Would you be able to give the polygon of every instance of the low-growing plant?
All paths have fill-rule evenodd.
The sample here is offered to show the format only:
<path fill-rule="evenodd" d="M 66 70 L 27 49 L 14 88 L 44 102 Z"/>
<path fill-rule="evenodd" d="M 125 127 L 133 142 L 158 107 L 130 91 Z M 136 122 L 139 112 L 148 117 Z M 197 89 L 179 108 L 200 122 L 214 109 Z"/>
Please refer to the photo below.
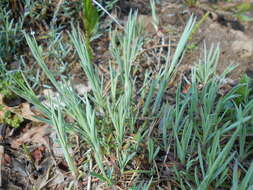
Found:
<path fill-rule="evenodd" d="M 53 105 L 51 104 L 52 109 L 51 110 L 51 117 L 49 118 L 53 125 L 57 134 L 60 144 L 63 150 L 65 159 L 73 176 L 76 178 L 78 177 L 78 170 L 76 165 L 75 164 L 74 160 L 70 154 L 69 151 L 70 147 L 71 148 L 68 143 L 67 136 L 66 128 L 66 124 L 63 118 L 63 116 L 59 107 L 55 110 Z"/>
<path fill-rule="evenodd" d="M 21 116 L 4 109 L 4 106 L 0 105 L 0 112 L 4 113 L 3 114 L 2 118 L 1 116 L 0 119 L 0 123 L 3 123 L 8 125 L 14 128 L 16 128 L 20 127 L 21 124 L 24 120 L 25 119 Z"/>
<path fill-rule="evenodd" d="M 61 84 L 55 79 L 53 74 L 47 67 L 43 59 L 43 55 L 42 48 L 38 46 L 35 39 L 30 38 L 26 33 L 25 36 L 27 41 L 37 62 L 43 70 L 51 82 L 61 95 L 61 102 L 64 102 L 65 106 L 57 109 L 58 117 L 51 118 L 54 112 L 41 103 L 27 83 L 23 84 L 15 80 L 16 85 L 11 89 L 15 92 L 32 103 L 44 114 L 46 118 L 40 118 L 41 120 L 49 123 L 55 126 L 57 130 L 63 128 L 62 131 L 67 125 L 58 125 L 58 123 L 64 123 L 53 118 L 59 118 L 59 113 L 68 115 L 74 119 L 77 123 L 69 124 L 70 128 L 73 124 L 72 130 L 77 131 L 94 152 L 94 157 L 100 170 L 101 174 L 93 172 L 90 174 L 108 182 L 108 184 L 114 183 L 109 174 L 111 169 L 108 170 L 106 165 L 103 162 L 103 157 L 109 153 L 103 152 L 101 147 L 106 142 L 108 138 L 114 138 L 116 143 L 116 147 L 109 146 L 111 153 L 115 152 L 120 159 L 119 164 L 122 173 L 124 172 L 127 164 L 132 160 L 137 152 L 133 152 L 134 146 L 127 143 L 127 135 L 131 131 L 137 134 L 144 133 L 135 128 L 136 118 L 138 112 L 134 113 L 132 103 L 134 96 L 134 81 L 131 75 L 132 68 L 137 55 L 141 47 L 143 38 L 141 35 L 141 30 L 137 24 L 137 14 L 130 14 L 129 19 L 122 37 L 118 38 L 119 34 L 113 32 L 112 51 L 121 73 L 116 84 L 121 84 L 123 88 L 119 88 L 112 85 L 112 89 L 114 99 L 104 97 L 103 79 L 102 81 L 97 74 L 96 68 L 92 64 L 85 42 L 79 30 L 74 29 L 70 35 L 81 61 L 81 64 L 91 85 L 93 97 L 90 93 L 88 96 L 84 94 L 84 99 L 77 96 L 71 86 L 66 83 Z M 194 20 L 190 19 L 175 54 L 172 65 L 175 67 L 181 54 L 185 47 L 186 41 L 190 34 Z M 99 117 L 95 115 L 95 110 L 109 119 L 109 125 L 105 126 L 97 127 Z M 154 152 L 152 144 L 149 143 L 150 161 L 158 154 L 158 149 Z M 171 74 L 164 73 L 164 80 L 168 81 L 175 70 L 167 66 Z M 66 153 L 66 159 L 70 169 L 74 170 L 69 160 L 68 152 L 65 147 Z M 116 131 L 111 134 L 105 132 L 109 130 L 104 127 L 114 127 Z M 58 137 L 65 140 L 61 143 L 64 147 L 68 140 L 59 133 Z M 115 40 L 119 40 L 121 47 L 117 47 Z M 126 142 L 128 145 L 128 150 L 123 149 Z M 114 82 L 114 77 L 110 79 Z M 88 103 L 92 100 L 92 104 Z M 144 130 L 148 130 L 145 126 Z M 138 146 L 134 149 L 139 149 Z M 131 129 L 127 127 L 132 126 Z M 156 103 L 157 109 L 159 108 Z M 103 125 L 103 121 L 100 125 Z"/>
<path fill-rule="evenodd" d="M 24 39 L 21 30 L 22 30 L 24 18 L 22 16 L 18 22 L 14 22 L 14 19 L 12 18 L 12 14 L 11 12 L 6 10 L 5 8 L 0 6 L 0 24 L 1 22 L 0 29 L 0 42 L 1 40 L 0 49 L 0 57 L 4 62 L 16 60 L 13 58 L 18 55 L 20 53 L 19 51 L 21 47 L 23 39 Z"/>
<path fill-rule="evenodd" d="M 16 94 L 11 91 L 8 87 L 12 85 L 13 80 L 8 76 L 8 72 L 6 68 L 6 63 L 5 65 L 1 59 L 0 61 L 0 65 L 1 63 L 0 70 L 0 93 L 2 96 L 7 98 L 10 99 L 17 97 Z M 21 73 L 17 72 L 13 72 L 12 77 L 13 79 L 13 76 L 16 80 L 20 80 L 20 82 L 24 82 Z"/>
<path fill-rule="evenodd" d="M 99 18 L 105 14 L 106 14 L 115 22 L 122 28 L 124 27 L 118 22 L 116 18 L 111 15 L 107 10 L 112 8 L 112 7 L 118 0 L 111 1 L 109 2 L 105 2 L 106 5 L 105 8 L 99 2 L 95 0 L 83 0 L 83 24 L 85 28 L 85 37 L 86 47 L 91 57 L 92 57 L 92 51 L 90 43 L 91 43 L 92 37 L 94 37 L 96 32 L 99 19 Z M 98 12 L 101 11 L 102 11 L 102 13 Z M 100 9 L 96 8 L 99 7 Z M 96 4 L 97 6 L 97 7 L 95 6 Z"/>
<path fill-rule="evenodd" d="M 156 13 L 156 9 L 155 2 L 154 0 L 150 0 L 151 11 L 152 15 L 152 21 L 153 19 L 152 23 L 156 31 L 158 31 L 159 23 L 159 19 Z"/>
<path fill-rule="evenodd" d="M 83 22 L 85 29 L 85 35 L 86 47 L 91 57 L 91 48 L 90 43 L 92 35 L 97 25 L 99 20 L 99 16 L 97 8 L 94 6 L 92 0 L 83 0 Z"/>
<path fill-rule="evenodd" d="M 252 90 L 250 86 L 252 81 L 252 79 L 245 74 L 241 77 L 241 78 L 239 82 L 239 83 L 241 86 L 241 87 L 237 89 L 236 94 L 238 94 L 238 96 L 235 101 L 236 101 L 237 105 L 241 104 L 242 103 L 246 103 L 250 100 L 248 99 L 250 94 Z"/>
<path fill-rule="evenodd" d="M 213 8 L 214 12 L 216 10 L 221 10 L 229 12 L 234 18 L 240 21 L 247 22 L 251 22 L 253 19 L 248 13 L 250 13 L 253 9 L 252 3 L 247 1 L 241 1 L 230 3 L 234 0 L 225 0 L 225 3 L 221 4 L 219 4 L 219 1 L 215 0 L 209 0 L 210 3 L 206 5 L 210 7 L 208 8 Z M 184 0 L 185 5 L 189 6 L 190 7 L 198 7 L 202 2 L 198 0 Z M 227 1 L 227 5 L 226 3 Z"/>
<path fill-rule="evenodd" d="M 238 19 L 242 21 L 247 22 L 253 21 L 253 18 L 247 15 L 247 13 L 251 12 L 253 9 L 252 3 L 250 2 L 244 1 L 246 2 L 240 2 L 235 5 L 236 6 L 229 7 L 229 9 L 231 9 L 233 13 L 233 16 Z"/>
<path fill-rule="evenodd" d="M 248 189 L 253 186 L 252 175 L 251 152 L 253 147 L 248 137 L 252 134 L 253 101 L 249 99 L 251 95 L 248 79 L 243 78 L 240 83 L 223 95 L 220 91 L 226 76 L 233 67 L 228 68 L 224 73 L 219 76 L 215 73 L 220 51 L 219 47 L 204 48 L 204 55 L 197 65 L 192 68 L 190 77 L 187 81 L 191 88 L 186 92 L 182 93 L 183 82 L 178 85 L 174 101 L 169 100 L 167 96 L 169 84 L 174 77 L 181 62 L 187 47 L 187 41 L 192 33 L 196 19 L 191 15 L 172 57 L 169 48 L 166 62 L 161 67 L 159 71 L 151 73 L 146 70 L 144 81 L 138 81 L 132 72 L 137 65 L 138 56 L 144 42 L 143 29 L 137 21 L 137 13 L 131 12 L 123 31 L 113 30 L 110 34 L 111 42 L 109 51 L 112 55 L 112 60 L 108 66 L 109 72 L 105 74 L 99 74 L 98 69 L 93 63 L 86 43 L 86 39 L 81 30 L 73 27 L 69 35 L 80 61 L 81 66 L 91 87 L 91 93 L 77 94 L 69 81 L 64 78 L 56 79 L 53 72 L 48 68 L 44 60 L 42 46 L 39 46 L 35 39 L 26 34 L 24 35 L 36 61 L 59 94 L 58 101 L 54 102 L 51 97 L 51 107 L 43 104 L 30 86 L 28 81 L 21 82 L 13 77 L 13 85 L 9 87 L 17 94 L 33 104 L 37 110 L 45 116 L 36 118 L 55 127 L 66 161 L 76 180 L 79 174 L 95 177 L 111 186 L 121 184 L 127 189 L 163 189 L 166 185 L 174 189 L 186 189 L 211 190 L 237 188 Z M 75 158 L 72 154 L 69 137 L 74 133 L 80 137 L 83 147 L 88 153 L 83 155 L 93 163 L 92 169 L 87 162 L 81 164 L 82 168 L 76 165 Z M 86 172 L 85 167 L 91 170 Z"/>
<path fill-rule="evenodd" d="M 25 119 L 21 116 L 14 113 L 7 109 L 6 110 L 6 105 L 4 105 L 5 102 L 3 101 L 7 101 L 8 104 L 10 100 L 11 101 L 12 101 L 18 98 L 18 97 L 14 92 L 9 89 L 9 86 L 13 85 L 13 80 L 10 79 L 6 73 L 5 65 L 0 59 L 0 63 L 2 64 L 0 67 L 0 93 L 2 104 L 0 104 L 0 110 L 1 114 L 0 119 L 0 123 L 3 123 L 15 128 L 18 128 L 24 120 Z M 23 80 L 23 79 L 20 73 L 16 73 L 11 76 L 20 81 L 22 84 Z"/>

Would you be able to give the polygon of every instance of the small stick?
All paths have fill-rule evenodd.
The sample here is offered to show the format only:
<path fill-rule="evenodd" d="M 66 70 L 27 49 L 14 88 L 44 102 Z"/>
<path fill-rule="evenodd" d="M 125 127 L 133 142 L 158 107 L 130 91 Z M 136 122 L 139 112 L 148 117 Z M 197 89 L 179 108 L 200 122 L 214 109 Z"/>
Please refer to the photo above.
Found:
<path fill-rule="evenodd" d="M 103 10 L 113 21 L 119 25 L 121 29 L 124 29 L 124 27 L 118 22 L 116 18 L 111 15 L 104 7 L 95 0 L 92 1 Z"/>
<path fill-rule="evenodd" d="M 88 180 L 87 186 L 87 190 L 90 190 L 91 188 L 92 179 L 91 175 L 89 175 Z M 91 171 L 92 169 L 92 159 L 90 159 L 90 165 L 89 163 L 90 169 Z"/>
<path fill-rule="evenodd" d="M 2 146 L 0 146 L 0 187 L 2 187 L 2 172 L 1 174 L 2 168 L 3 157 L 4 151 L 4 147 Z"/>

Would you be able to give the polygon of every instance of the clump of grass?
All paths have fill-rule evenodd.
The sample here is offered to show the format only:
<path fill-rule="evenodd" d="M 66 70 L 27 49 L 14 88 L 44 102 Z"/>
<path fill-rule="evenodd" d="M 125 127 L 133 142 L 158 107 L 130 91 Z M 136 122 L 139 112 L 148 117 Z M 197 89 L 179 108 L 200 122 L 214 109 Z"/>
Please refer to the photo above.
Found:
<path fill-rule="evenodd" d="M 158 73 L 145 73 L 145 80 L 141 82 L 141 88 L 137 88 L 136 81 L 133 71 L 137 64 L 136 60 L 144 42 L 143 30 L 137 22 L 137 13 L 131 13 L 123 32 L 115 31 L 111 32 L 111 39 L 110 50 L 113 61 L 109 66 L 109 76 L 99 75 L 98 70 L 93 63 L 86 43 L 86 39 L 79 29 L 73 28 L 69 35 L 78 56 L 84 72 L 91 86 L 91 92 L 79 95 L 75 92 L 70 82 L 63 78 L 56 80 L 53 72 L 49 70 L 43 58 L 43 49 L 37 44 L 35 39 L 26 34 L 24 35 L 36 61 L 60 95 L 59 100 L 50 107 L 43 105 L 26 80 L 22 83 L 14 78 L 14 85 L 10 88 L 16 93 L 34 105 L 45 117 L 40 120 L 54 126 L 65 154 L 65 158 L 73 175 L 77 179 L 80 173 L 85 172 L 89 175 L 98 178 L 109 186 L 121 184 L 125 189 L 163 189 L 165 184 L 163 180 L 173 189 L 187 189 L 210 190 L 237 188 L 248 189 L 253 185 L 253 175 L 250 157 L 253 146 L 248 137 L 252 132 L 252 113 L 253 102 L 250 98 L 250 87 L 247 79 L 243 78 L 240 84 L 224 95 L 219 92 L 227 73 L 233 68 L 229 68 L 219 77 L 215 72 L 220 52 L 219 47 L 212 47 L 209 51 L 204 47 L 204 58 L 200 60 L 198 65 L 193 68 L 188 83 L 190 87 L 188 92 L 182 94 L 182 85 L 179 85 L 175 94 L 175 102 L 169 101 L 166 97 L 169 82 L 173 79 L 182 60 L 187 46 L 187 41 L 190 37 L 194 28 L 195 18 L 191 16 L 172 57 L 169 49 L 166 63 Z M 87 152 L 91 152 L 89 159 L 93 159 L 95 166 L 88 172 L 75 165 L 75 158 L 70 154 L 69 136 L 73 133 L 81 137 L 83 146 Z M 141 97 L 142 103 L 138 102 Z M 66 117 L 71 119 L 65 121 Z M 87 163 L 82 163 L 87 167 Z"/>
<path fill-rule="evenodd" d="M 21 32 L 23 25 L 23 17 L 22 17 L 15 23 L 13 17 L 12 19 L 12 15 L 11 11 L 6 10 L 4 7 L 0 6 L 0 24 L 1 22 L 0 29 L 0 42 L 1 40 L 0 49 L 0 58 L 4 60 L 3 61 L 7 62 L 15 60 L 14 57 L 19 54 L 18 50 L 20 49 L 24 38 L 23 37 Z"/>

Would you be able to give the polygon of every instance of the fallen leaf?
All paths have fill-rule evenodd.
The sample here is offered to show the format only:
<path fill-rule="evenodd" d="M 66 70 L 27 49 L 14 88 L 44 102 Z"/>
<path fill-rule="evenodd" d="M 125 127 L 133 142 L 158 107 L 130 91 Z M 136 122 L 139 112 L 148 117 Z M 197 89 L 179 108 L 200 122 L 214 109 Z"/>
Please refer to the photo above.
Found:
<path fill-rule="evenodd" d="M 32 111 L 31 110 L 30 104 L 28 103 L 22 103 L 20 106 L 20 111 L 21 111 L 20 115 L 26 119 L 33 121 L 37 121 L 35 122 L 39 121 L 33 117 L 39 115 L 37 114 Z"/>
<path fill-rule="evenodd" d="M 23 160 L 13 159 L 13 170 L 17 172 L 24 177 L 27 177 L 29 175 L 26 169 L 26 165 L 24 161 Z"/>
<path fill-rule="evenodd" d="M 11 164 L 12 159 L 11 158 L 8 154 L 5 153 L 4 156 L 4 164 Z"/>
<path fill-rule="evenodd" d="M 40 120 L 35 119 L 34 116 L 40 116 L 42 115 L 38 113 L 34 113 L 31 109 L 30 104 L 26 102 L 27 103 L 22 103 L 17 106 L 13 107 L 8 107 L 8 106 L 4 104 L 3 97 L 4 99 L 3 95 L 0 94 L 0 104 L 2 107 L 2 109 L 0 111 L 0 119 L 4 117 L 4 113 L 7 111 L 9 111 L 22 117 L 29 120 L 37 122 Z"/>
<path fill-rule="evenodd" d="M 143 15 L 139 15 L 138 18 L 138 22 L 142 24 L 145 29 L 146 32 L 149 33 L 153 34 L 153 33 L 157 32 L 157 28 L 154 26 L 152 16 Z"/>
<path fill-rule="evenodd" d="M 37 163 L 41 162 L 42 158 L 43 158 L 43 154 L 45 151 L 45 147 L 44 146 L 40 146 L 36 148 L 31 154 L 35 162 Z"/>
<path fill-rule="evenodd" d="M 45 189 L 45 185 L 46 187 L 48 183 L 53 180 L 53 176 L 52 178 L 51 173 L 52 170 L 55 166 L 54 162 L 51 158 L 47 157 L 47 158 L 43 160 L 39 167 L 43 170 L 42 171 L 41 175 L 39 175 L 38 179 L 36 181 L 36 185 L 38 188 L 36 189 L 40 190 Z"/>
<path fill-rule="evenodd" d="M 31 142 L 33 143 L 37 143 L 45 145 L 48 149 L 49 146 L 47 140 L 46 141 L 45 137 L 50 134 L 51 130 L 51 127 L 48 125 L 41 125 L 43 126 L 34 127 L 27 131 L 26 133 L 22 134 L 22 136 L 15 140 L 11 142 L 11 147 L 16 149 L 21 145 L 25 143 Z"/>
<path fill-rule="evenodd" d="M 80 84 L 76 84 L 75 86 L 74 84 L 74 89 L 77 91 L 78 95 L 83 95 L 91 91 L 91 86 L 90 85 Z"/>
<path fill-rule="evenodd" d="M 50 134 L 50 140 L 51 138 L 53 143 L 54 142 L 51 147 L 50 147 L 53 153 L 56 157 L 64 157 L 64 153 L 63 149 L 59 143 L 56 142 L 58 142 L 57 138 L 58 140 L 56 132 L 54 132 Z"/>
<path fill-rule="evenodd" d="M 58 168 L 62 170 L 63 171 L 68 172 L 69 170 L 68 166 L 65 160 L 61 160 L 58 164 Z"/>

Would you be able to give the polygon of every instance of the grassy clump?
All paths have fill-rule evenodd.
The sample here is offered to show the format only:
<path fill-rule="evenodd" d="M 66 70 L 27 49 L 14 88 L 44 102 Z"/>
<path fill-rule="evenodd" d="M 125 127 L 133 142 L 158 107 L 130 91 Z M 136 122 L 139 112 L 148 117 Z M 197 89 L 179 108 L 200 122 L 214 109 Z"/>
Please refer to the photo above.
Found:
<path fill-rule="evenodd" d="M 9 11 L 0 4 L 0 24 L 1 22 L 0 29 L 0 42 L 1 40 L 0 49 L 0 57 L 5 61 L 10 62 L 8 61 L 13 61 L 15 56 L 17 55 L 18 51 L 21 46 L 22 42 L 24 42 L 22 33 L 21 32 L 23 25 L 23 21 L 22 19 L 18 20 L 19 21 L 15 23 L 12 12 L 10 11 Z"/>
<path fill-rule="evenodd" d="M 225 95 L 221 95 L 220 90 L 224 82 L 226 75 L 232 68 L 227 69 L 221 76 L 217 76 L 215 72 L 220 52 L 218 47 L 210 50 L 205 49 L 204 58 L 191 70 L 191 77 L 188 81 L 190 88 L 186 93 L 182 93 L 182 86 L 179 85 L 175 94 L 175 101 L 171 102 L 166 95 L 169 83 L 173 78 L 183 57 L 188 40 L 194 27 L 195 20 L 192 16 L 187 24 L 173 56 L 168 52 L 168 58 L 158 73 L 151 73 L 147 71 L 143 81 L 136 81 L 132 71 L 136 66 L 137 55 L 141 51 L 144 38 L 141 25 L 137 23 L 137 14 L 131 13 L 123 33 L 116 31 L 111 33 L 110 51 L 112 55 L 113 62 L 109 65 L 109 76 L 98 74 L 98 70 L 92 62 L 86 42 L 80 30 L 73 28 L 69 36 L 80 59 L 80 63 L 92 89 L 90 93 L 78 95 L 71 86 L 71 82 L 64 79 L 56 80 L 53 73 L 46 65 L 43 58 L 44 53 L 42 47 L 38 45 L 35 39 L 25 33 L 25 37 L 35 59 L 61 97 L 56 102 L 48 96 L 51 103 L 50 107 L 43 104 L 26 81 L 24 83 L 13 78 L 14 84 L 11 88 L 14 92 L 34 105 L 46 117 L 38 119 L 53 126 L 56 132 L 64 152 L 65 158 L 75 179 L 88 175 L 98 178 L 108 185 L 120 186 L 129 189 L 161 189 L 168 187 L 175 189 L 193 189 L 202 190 L 233 189 L 247 190 L 252 188 L 253 182 L 252 147 L 249 135 L 252 134 L 252 112 L 253 102 L 250 98 L 251 90 L 247 79 L 242 79 L 239 85 L 228 91 Z M 76 166 L 75 157 L 68 151 L 72 148 L 69 138 L 73 133 L 79 136 L 82 140 L 86 158 L 95 162 L 84 162 L 82 167 Z M 66 117 L 71 119 L 65 120 Z"/>

